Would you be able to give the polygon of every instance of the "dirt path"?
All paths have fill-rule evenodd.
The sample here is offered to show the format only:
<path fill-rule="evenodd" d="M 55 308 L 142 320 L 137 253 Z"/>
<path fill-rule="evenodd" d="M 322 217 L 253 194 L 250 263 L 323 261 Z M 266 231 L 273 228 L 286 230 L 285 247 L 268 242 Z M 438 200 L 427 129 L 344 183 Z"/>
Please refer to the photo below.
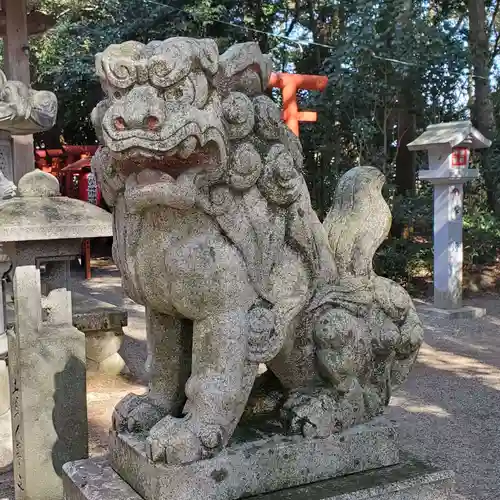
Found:
<path fill-rule="evenodd" d="M 480 319 L 452 321 L 421 315 L 426 327 L 425 343 L 420 353 L 417 364 L 406 384 L 396 392 L 392 400 L 389 415 L 400 424 L 401 446 L 416 455 L 445 468 L 454 470 L 457 478 L 457 499 L 478 500 L 497 500 L 500 496 L 500 297 L 489 296 L 472 300 L 467 303 L 487 308 L 488 316 Z"/>

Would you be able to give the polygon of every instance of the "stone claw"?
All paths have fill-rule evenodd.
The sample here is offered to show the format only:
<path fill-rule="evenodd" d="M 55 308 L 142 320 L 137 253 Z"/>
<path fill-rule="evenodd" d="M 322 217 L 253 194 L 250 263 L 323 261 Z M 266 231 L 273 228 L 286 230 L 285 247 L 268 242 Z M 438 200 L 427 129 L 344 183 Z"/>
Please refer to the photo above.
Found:
<path fill-rule="evenodd" d="M 161 440 L 148 437 L 146 443 L 146 453 L 149 459 L 154 462 L 166 462 L 166 456 L 165 447 L 162 443 Z"/>
<path fill-rule="evenodd" d="M 188 416 L 181 418 L 175 418 L 171 416 L 166 416 L 151 429 L 146 442 L 146 452 L 150 460 L 157 462 L 163 461 L 169 464 L 184 464 L 210 457 L 223 445 L 223 434 L 220 426 L 200 424 Z"/>
<path fill-rule="evenodd" d="M 305 437 L 318 437 L 323 438 L 363 422 L 369 418 L 369 412 L 365 407 L 365 392 L 361 387 L 356 379 L 352 378 L 343 382 L 346 392 L 342 397 L 327 389 L 318 389 L 310 393 L 292 393 L 282 409 L 282 416 L 289 433 L 294 434 L 301 434 Z"/>

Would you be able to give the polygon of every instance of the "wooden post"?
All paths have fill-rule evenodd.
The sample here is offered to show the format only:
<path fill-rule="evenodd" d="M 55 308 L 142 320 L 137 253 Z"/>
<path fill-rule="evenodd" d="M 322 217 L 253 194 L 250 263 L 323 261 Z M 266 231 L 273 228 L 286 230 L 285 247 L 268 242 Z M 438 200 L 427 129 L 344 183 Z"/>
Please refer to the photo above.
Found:
<path fill-rule="evenodd" d="M 4 56 L 6 73 L 7 79 L 20 81 L 30 86 L 29 47 L 27 23 L 27 0 L 3 0 L 3 4 L 6 15 L 6 35 L 4 41 Z M 12 136 L 12 143 L 13 169 L 13 181 L 17 184 L 20 178 L 26 173 L 34 170 L 34 158 L 33 135 L 27 135 L 25 136 Z"/>
<path fill-rule="evenodd" d="M 297 89 L 324 91 L 329 79 L 325 76 L 297 74 L 277 73 L 273 73 L 270 78 L 269 85 L 274 88 L 279 88 L 282 90 L 283 104 L 283 110 L 282 115 L 283 119 L 290 129 L 299 137 L 299 122 L 315 122 L 318 115 L 314 112 L 299 112 L 296 97 Z"/>

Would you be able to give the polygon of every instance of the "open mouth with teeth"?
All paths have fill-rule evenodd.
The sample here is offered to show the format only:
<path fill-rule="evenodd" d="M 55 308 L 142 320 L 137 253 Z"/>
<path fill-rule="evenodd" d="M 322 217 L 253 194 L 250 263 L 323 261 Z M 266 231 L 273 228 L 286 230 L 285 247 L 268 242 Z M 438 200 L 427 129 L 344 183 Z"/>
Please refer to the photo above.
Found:
<path fill-rule="evenodd" d="M 227 156 L 224 136 L 215 128 L 210 128 L 203 132 L 194 124 L 188 124 L 166 139 L 162 137 L 161 132 L 151 132 L 139 130 L 107 133 L 104 128 L 105 141 L 113 156 L 120 160 L 125 160 L 124 166 L 127 174 L 138 173 L 144 169 L 159 170 L 174 178 L 178 177 L 181 173 L 191 169 L 202 170 L 219 170 L 224 168 Z"/>

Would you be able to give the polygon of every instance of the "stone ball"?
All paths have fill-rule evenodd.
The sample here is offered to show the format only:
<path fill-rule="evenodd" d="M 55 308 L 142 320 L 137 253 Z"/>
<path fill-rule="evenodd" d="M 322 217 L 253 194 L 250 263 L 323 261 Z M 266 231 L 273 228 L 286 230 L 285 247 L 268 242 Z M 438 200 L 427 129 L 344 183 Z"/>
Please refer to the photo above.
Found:
<path fill-rule="evenodd" d="M 18 187 L 18 195 L 21 197 L 34 197 L 39 198 L 60 196 L 60 188 L 58 179 L 50 174 L 37 169 L 36 169 L 26 174 L 19 180 Z"/>

